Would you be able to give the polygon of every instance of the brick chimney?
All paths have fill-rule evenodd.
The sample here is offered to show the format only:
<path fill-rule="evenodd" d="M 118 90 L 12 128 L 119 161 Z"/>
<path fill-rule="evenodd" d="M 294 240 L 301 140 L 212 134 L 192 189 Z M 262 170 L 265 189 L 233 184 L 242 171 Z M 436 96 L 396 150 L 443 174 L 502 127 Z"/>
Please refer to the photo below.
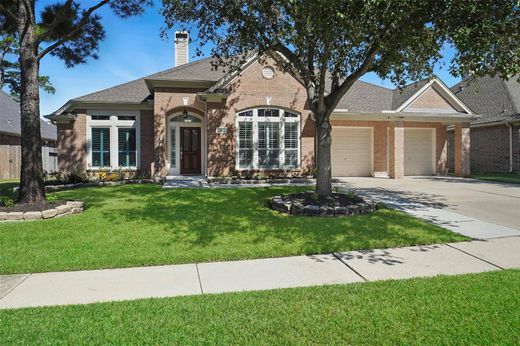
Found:
<path fill-rule="evenodd" d="M 185 64 L 189 62 L 189 36 L 188 32 L 181 31 L 177 31 L 175 34 L 175 67 Z"/>

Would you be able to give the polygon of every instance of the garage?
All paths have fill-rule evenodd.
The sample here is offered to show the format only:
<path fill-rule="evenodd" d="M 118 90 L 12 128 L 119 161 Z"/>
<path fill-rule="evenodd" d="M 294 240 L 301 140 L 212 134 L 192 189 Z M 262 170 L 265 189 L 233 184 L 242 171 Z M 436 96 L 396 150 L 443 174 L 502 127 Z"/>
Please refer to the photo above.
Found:
<path fill-rule="evenodd" d="M 433 175 L 435 171 L 434 164 L 434 159 L 435 155 L 434 150 L 435 145 L 434 144 L 435 133 L 434 129 L 404 129 L 404 176 L 410 176 Z"/>
<path fill-rule="evenodd" d="M 336 177 L 359 176 L 372 176 L 372 163 L 373 143 L 372 128 L 340 127 L 332 127 L 332 144 L 331 153 L 332 175 Z"/>

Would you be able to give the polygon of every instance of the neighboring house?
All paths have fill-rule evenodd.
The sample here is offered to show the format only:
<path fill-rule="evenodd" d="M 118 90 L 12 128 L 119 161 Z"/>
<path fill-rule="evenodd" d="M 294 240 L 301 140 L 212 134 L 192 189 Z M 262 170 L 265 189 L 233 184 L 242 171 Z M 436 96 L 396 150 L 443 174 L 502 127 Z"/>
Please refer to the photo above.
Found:
<path fill-rule="evenodd" d="M 520 172 L 520 85 L 517 81 L 517 77 L 505 81 L 498 77 L 489 77 L 475 78 L 470 76 L 454 86 L 450 89 L 478 116 L 471 123 L 471 150 L 470 159 L 472 172 Z M 450 166 L 454 165 L 452 161 L 453 155 L 450 155 Z M 450 133 L 450 150 L 453 146 Z"/>
<path fill-rule="evenodd" d="M 212 176 L 235 175 L 298 175 L 313 173 L 315 152 L 315 124 L 306 101 L 306 91 L 299 79 L 290 74 L 278 71 L 271 63 L 261 65 L 256 57 L 250 57 L 239 73 L 225 73 L 213 70 L 210 58 L 187 63 L 187 53 L 186 34 L 176 33 L 177 67 L 104 90 L 73 99 L 48 117 L 58 125 L 59 168 L 64 171 L 91 171 L 109 169 L 136 170 L 158 176 L 193 174 Z M 402 90 L 393 90 L 359 81 L 345 95 L 332 115 L 332 175 L 337 176 L 387 176 L 399 178 L 405 175 L 433 175 L 447 173 L 447 126 L 455 124 L 457 135 L 457 175 L 469 175 L 468 148 L 470 111 L 440 80 L 434 78 L 409 85 Z"/>
<path fill-rule="evenodd" d="M 0 90 L 0 179 L 16 179 L 20 177 L 21 154 L 21 144 L 20 107 L 18 103 L 3 91 Z M 57 137 L 56 132 L 56 126 L 42 120 L 40 121 L 42 141 L 42 158 L 44 171 L 49 172 L 57 171 L 57 162 L 56 141 Z"/>

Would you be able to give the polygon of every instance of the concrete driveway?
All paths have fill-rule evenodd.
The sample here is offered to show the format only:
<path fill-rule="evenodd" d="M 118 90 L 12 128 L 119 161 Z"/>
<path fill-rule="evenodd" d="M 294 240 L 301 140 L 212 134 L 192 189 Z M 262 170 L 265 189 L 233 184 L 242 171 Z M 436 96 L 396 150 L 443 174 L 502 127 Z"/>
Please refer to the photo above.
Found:
<path fill-rule="evenodd" d="M 480 228 L 489 228 L 495 225 L 502 226 L 500 231 L 496 233 L 496 237 L 515 235 L 520 235 L 520 185 L 490 182 L 472 179 L 449 177 L 408 177 L 399 180 L 379 178 L 337 178 L 340 182 L 337 186 L 356 189 L 359 193 L 368 195 L 411 213 L 427 210 L 436 218 L 442 218 L 441 211 L 444 215 L 444 219 L 457 219 L 461 222 L 472 220 L 481 221 Z M 483 238 L 492 238 L 493 232 Z"/>

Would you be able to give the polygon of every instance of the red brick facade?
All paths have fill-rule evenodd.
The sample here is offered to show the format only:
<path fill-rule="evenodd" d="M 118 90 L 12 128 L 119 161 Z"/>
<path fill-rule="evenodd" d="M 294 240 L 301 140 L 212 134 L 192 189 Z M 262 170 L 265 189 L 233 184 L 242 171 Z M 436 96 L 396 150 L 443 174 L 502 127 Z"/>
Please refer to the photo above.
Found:
<path fill-rule="evenodd" d="M 307 102 L 307 96 L 304 86 L 290 74 L 276 71 L 272 79 L 263 78 L 262 70 L 265 65 L 254 62 L 228 84 L 229 95 L 220 102 L 209 100 L 206 103 L 201 95 L 208 87 L 190 88 L 155 87 L 153 98 L 153 109 L 140 111 L 140 171 L 158 176 L 164 176 L 171 173 L 169 159 L 169 120 L 171 116 L 181 114 L 185 108 L 189 113 L 200 117 L 203 137 L 202 172 L 209 176 L 250 175 L 258 173 L 251 171 L 236 171 L 236 113 L 253 108 L 270 107 L 282 108 L 300 114 L 300 168 L 288 171 L 279 170 L 266 172 L 277 175 L 304 175 L 311 174 L 314 166 L 315 144 L 315 126 Z M 435 128 L 435 174 L 446 174 L 448 166 L 448 137 L 445 124 L 441 122 L 385 121 L 365 121 L 331 120 L 332 126 L 356 126 L 373 128 L 373 173 L 386 173 L 393 178 L 401 178 L 404 174 L 404 128 Z M 60 169 L 64 171 L 85 171 L 87 167 L 86 148 L 86 110 L 79 110 L 77 118 L 69 124 L 58 124 L 59 160 Z M 446 109 L 449 105 L 446 100 L 434 92 L 427 92 L 410 105 L 418 108 Z M 462 152 L 461 142 L 468 146 L 467 139 L 462 140 L 458 145 L 458 159 L 464 161 L 457 171 L 462 174 L 469 172 L 467 154 Z M 183 105 L 187 97 L 187 106 Z"/>
<path fill-rule="evenodd" d="M 480 127 L 471 127 L 471 144 L 470 159 L 472 172 L 508 172 L 510 168 L 510 130 L 504 123 L 499 125 Z M 513 172 L 520 172 L 520 124 L 512 126 Z M 449 163 L 450 171 L 454 171 L 454 131 L 448 132 L 449 140 Z"/>
<path fill-rule="evenodd" d="M 74 172 L 81 173 L 85 172 L 87 167 L 86 154 L 86 110 L 77 110 L 77 116 L 75 120 L 65 124 L 61 123 L 57 123 L 58 159 L 58 167 L 61 172 Z"/>

